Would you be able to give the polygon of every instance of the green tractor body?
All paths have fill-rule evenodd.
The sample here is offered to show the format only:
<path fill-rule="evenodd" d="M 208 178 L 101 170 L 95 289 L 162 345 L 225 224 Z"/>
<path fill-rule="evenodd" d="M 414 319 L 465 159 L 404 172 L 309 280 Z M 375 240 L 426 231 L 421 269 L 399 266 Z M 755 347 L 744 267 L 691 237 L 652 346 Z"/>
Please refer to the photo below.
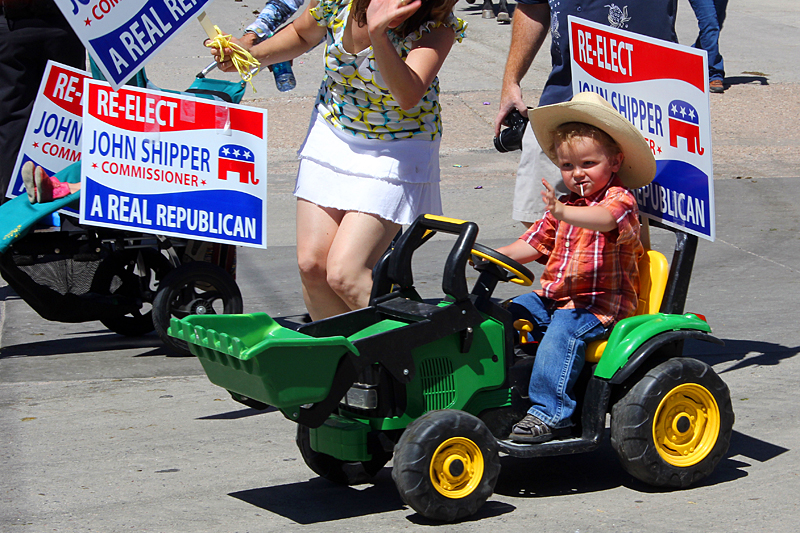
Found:
<path fill-rule="evenodd" d="M 372 303 L 367 308 L 316 322 L 285 326 L 263 313 L 244 315 L 197 315 L 172 321 L 169 334 L 188 343 L 212 382 L 230 391 L 234 398 L 255 408 L 273 406 L 298 424 L 298 445 L 307 464 L 319 475 L 341 483 L 357 483 L 376 473 L 394 456 L 393 477 L 405 502 L 428 518 L 450 521 L 472 515 L 492 493 L 499 471 L 499 453 L 523 458 L 590 451 L 600 445 L 606 432 L 606 413 L 612 413 L 611 441 L 627 471 L 653 485 L 685 486 L 709 474 L 727 449 L 733 421 L 728 389 L 706 364 L 680 357 L 684 339 L 692 338 L 719 343 L 702 317 L 681 311 L 686 290 L 674 290 L 675 279 L 689 280 L 679 263 L 673 265 L 662 309 L 668 312 L 636 315 L 616 324 L 597 364 L 587 364 L 575 390 L 579 401 L 573 436 L 540 444 L 519 444 L 507 440 L 512 425 L 528 410 L 527 387 L 534 356 L 517 347 L 509 313 L 490 297 L 497 281 L 507 281 L 496 262 L 485 265 L 471 293 L 467 292 L 464 269 L 475 244 L 476 224 L 435 217 L 420 217 L 376 267 Z M 443 284 L 444 298 L 437 302 L 423 302 L 414 289 L 410 267 L 412 254 L 435 230 L 459 236 L 446 262 Z M 651 413 L 642 414 L 633 405 L 652 403 Z"/>

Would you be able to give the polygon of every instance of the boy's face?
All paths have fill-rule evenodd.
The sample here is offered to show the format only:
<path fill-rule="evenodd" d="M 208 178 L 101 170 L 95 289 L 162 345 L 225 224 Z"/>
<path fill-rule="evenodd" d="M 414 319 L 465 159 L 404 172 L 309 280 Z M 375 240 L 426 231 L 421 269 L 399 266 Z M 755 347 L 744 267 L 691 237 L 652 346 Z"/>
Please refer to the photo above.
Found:
<path fill-rule="evenodd" d="M 569 190 L 583 196 L 589 196 L 602 189 L 609 181 L 613 173 L 619 171 L 623 158 L 623 153 L 618 153 L 612 156 L 607 148 L 590 137 L 575 137 L 569 142 L 561 142 L 556 148 L 557 161 L 565 184 Z"/>

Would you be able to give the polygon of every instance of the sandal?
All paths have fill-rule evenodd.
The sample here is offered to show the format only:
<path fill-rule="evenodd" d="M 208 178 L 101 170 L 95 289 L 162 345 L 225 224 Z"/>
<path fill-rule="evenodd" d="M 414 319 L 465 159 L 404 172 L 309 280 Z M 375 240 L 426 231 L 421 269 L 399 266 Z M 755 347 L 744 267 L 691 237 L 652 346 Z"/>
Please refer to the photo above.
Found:
<path fill-rule="evenodd" d="M 513 426 L 509 439 L 515 442 L 524 443 L 540 443 L 549 441 L 555 438 L 562 438 L 570 434 L 570 428 L 561 428 L 555 429 L 551 427 L 534 415 L 527 414 L 522 420 Z"/>

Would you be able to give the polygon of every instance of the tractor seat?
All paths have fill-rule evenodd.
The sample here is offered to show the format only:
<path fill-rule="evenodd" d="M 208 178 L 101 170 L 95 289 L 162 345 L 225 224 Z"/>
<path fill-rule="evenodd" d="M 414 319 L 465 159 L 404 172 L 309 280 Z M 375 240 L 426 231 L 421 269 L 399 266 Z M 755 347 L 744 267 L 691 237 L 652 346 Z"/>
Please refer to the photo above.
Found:
<path fill-rule="evenodd" d="M 669 274 L 669 265 L 664 255 L 654 250 L 647 250 L 638 263 L 640 278 L 639 300 L 635 315 L 654 314 L 659 312 Z M 598 363 L 607 344 L 607 339 L 590 342 L 587 346 L 585 356 L 586 363 Z"/>

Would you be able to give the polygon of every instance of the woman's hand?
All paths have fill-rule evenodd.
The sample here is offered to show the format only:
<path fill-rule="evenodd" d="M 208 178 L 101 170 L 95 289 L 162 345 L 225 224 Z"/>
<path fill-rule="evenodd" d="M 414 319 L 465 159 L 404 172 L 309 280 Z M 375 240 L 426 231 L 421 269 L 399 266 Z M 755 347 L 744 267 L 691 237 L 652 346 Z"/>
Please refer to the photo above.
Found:
<path fill-rule="evenodd" d="M 203 42 L 206 47 L 210 48 L 212 57 L 218 64 L 218 69 L 224 72 L 236 72 L 237 70 L 231 60 L 233 53 L 233 49 L 229 47 L 223 48 L 223 52 L 221 55 L 219 48 L 208 46 L 211 42 L 210 38 Z M 229 41 L 233 44 L 237 44 L 248 50 L 253 45 L 247 45 L 238 39 L 231 37 Z"/>
<path fill-rule="evenodd" d="M 421 0 L 414 0 L 409 2 L 409 0 L 371 0 L 366 12 L 367 20 L 367 26 L 370 36 L 379 35 L 386 32 L 393 21 L 399 20 L 398 25 L 411 16 L 421 5 Z"/>

